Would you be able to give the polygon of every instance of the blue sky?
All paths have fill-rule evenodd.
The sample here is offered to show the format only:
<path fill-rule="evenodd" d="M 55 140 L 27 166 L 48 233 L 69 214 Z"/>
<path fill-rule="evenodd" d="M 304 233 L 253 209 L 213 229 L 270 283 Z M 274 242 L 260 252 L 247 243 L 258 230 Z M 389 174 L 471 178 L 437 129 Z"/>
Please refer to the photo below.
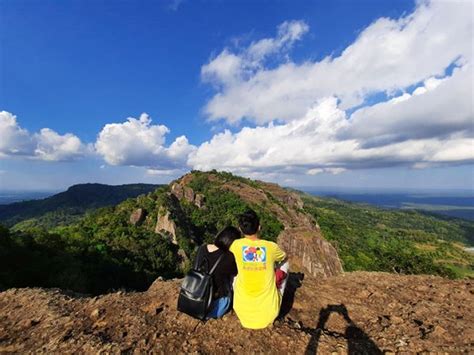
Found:
<path fill-rule="evenodd" d="M 60 189 L 79 182 L 127 183 L 132 182 L 166 182 L 192 169 L 217 169 L 294 186 L 325 186 L 439 188 L 474 188 L 472 87 L 472 66 L 472 47 L 466 44 L 472 37 L 471 2 L 357 1 L 298 2 L 290 1 L 4 1 L 0 2 L 0 112 L 0 189 Z"/>

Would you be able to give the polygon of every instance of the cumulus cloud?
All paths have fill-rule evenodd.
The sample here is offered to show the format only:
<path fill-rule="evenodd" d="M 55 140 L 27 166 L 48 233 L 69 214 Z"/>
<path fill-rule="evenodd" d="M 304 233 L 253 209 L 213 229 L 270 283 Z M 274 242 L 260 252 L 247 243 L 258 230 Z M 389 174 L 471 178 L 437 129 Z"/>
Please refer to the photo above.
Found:
<path fill-rule="evenodd" d="M 304 22 L 293 21 L 294 32 L 287 29 L 291 27 L 288 22 L 279 27 L 276 37 L 253 42 L 245 49 L 231 51 L 228 47 L 202 67 L 202 80 L 213 83 L 217 91 L 204 108 L 209 120 L 223 119 L 233 125 L 245 118 L 257 123 L 257 127 L 245 127 L 236 132 L 227 130 L 214 136 L 190 154 L 188 164 L 197 169 L 222 169 L 244 174 L 298 174 L 315 175 L 324 173 L 339 174 L 351 169 L 397 166 L 408 166 L 416 168 L 474 162 L 474 139 L 472 40 L 473 33 L 472 2 L 419 1 L 414 12 L 398 19 L 380 18 L 362 31 L 355 41 L 336 57 L 327 57 L 320 61 L 297 64 L 288 59 L 289 48 L 309 30 Z M 386 98 L 375 104 L 366 104 L 374 93 Z M 266 58 L 283 58 L 279 65 L 266 65 Z"/>
<path fill-rule="evenodd" d="M 84 147 L 79 138 L 72 134 L 68 133 L 64 135 L 61 135 L 54 131 L 48 128 L 43 128 L 40 132 L 34 135 L 34 137 L 37 143 L 34 153 L 39 159 L 51 161 L 63 161 L 82 156 L 84 152 Z"/>
<path fill-rule="evenodd" d="M 471 1 L 420 1 L 413 12 L 398 19 L 380 18 L 368 26 L 340 55 L 327 57 L 320 61 L 293 62 L 288 55 L 297 42 L 302 41 L 309 28 L 305 21 L 287 21 L 278 26 L 275 36 L 254 41 L 244 48 L 225 48 L 201 68 L 201 79 L 215 88 L 216 92 L 203 109 L 210 120 L 224 120 L 218 124 L 238 124 L 245 118 L 254 122 L 254 126 L 224 130 L 198 146 L 191 145 L 184 135 L 169 143 L 165 141 L 170 132 L 166 126 L 154 124 L 147 114 L 118 123 L 106 124 L 98 135 L 93 149 L 110 165 L 144 166 L 148 175 L 177 175 L 189 168 L 205 170 L 216 169 L 226 170 L 256 178 L 272 180 L 304 175 L 339 174 L 355 169 L 401 166 L 417 168 L 470 163 L 474 163 L 474 139 L 472 45 L 473 25 Z M 3 111 L 0 115 L 0 156 L 24 156 L 47 160 L 68 160 L 79 156 L 88 149 L 72 134 L 61 135 L 47 128 L 33 135 L 17 124 L 15 116 Z M 371 98 L 375 94 L 382 99 L 375 104 Z"/>
<path fill-rule="evenodd" d="M 338 106 L 338 101 L 334 96 L 319 101 L 304 117 L 284 124 L 270 124 L 253 128 L 245 127 L 235 134 L 228 130 L 214 136 L 210 141 L 204 143 L 190 155 L 189 164 L 197 169 L 208 170 L 214 168 L 247 174 L 253 171 L 304 173 L 311 175 L 323 173 L 340 174 L 349 169 L 369 168 L 395 166 L 409 166 L 416 167 L 449 164 L 470 163 L 474 162 L 474 143 L 471 130 L 462 124 L 460 130 L 449 129 L 440 136 L 435 135 L 418 137 L 414 135 L 403 140 L 389 140 L 382 144 L 368 144 L 372 137 L 347 136 L 345 132 L 351 132 L 353 127 L 364 124 L 358 120 L 352 121 L 347 119 L 346 112 Z M 397 104 L 408 105 L 417 95 Z M 388 107 L 385 115 L 391 112 Z M 440 106 L 446 103 L 441 101 Z"/>
<path fill-rule="evenodd" d="M 6 111 L 0 111 L 0 154 L 5 156 L 16 155 L 30 155 L 34 149 L 34 143 L 32 138 L 27 130 L 21 128 L 17 123 L 16 116 Z"/>
<path fill-rule="evenodd" d="M 277 35 L 275 38 L 266 38 L 253 42 L 246 48 L 237 54 L 232 53 L 229 49 L 225 49 L 208 63 L 201 68 L 201 76 L 203 81 L 211 83 L 218 87 L 229 89 L 240 84 L 243 80 L 252 76 L 256 70 L 262 69 L 265 59 L 272 54 L 285 54 L 290 50 L 296 41 L 300 40 L 309 29 L 308 25 L 303 21 L 286 21 L 278 26 Z"/>
<path fill-rule="evenodd" d="M 416 84 L 434 76 L 444 76 L 447 68 L 454 63 L 463 63 L 471 61 L 473 28 L 472 21 L 472 1 L 420 1 L 414 12 L 398 19 L 380 18 L 362 31 L 356 40 L 337 57 L 327 57 L 320 61 L 297 64 L 286 59 L 275 67 L 264 67 L 261 58 L 273 53 L 285 51 L 309 29 L 299 21 L 300 29 L 294 32 L 283 29 L 297 26 L 280 26 L 277 37 L 253 43 L 247 49 L 232 52 L 227 48 L 202 68 L 203 81 L 211 81 L 218 84 L 218 91 L 205 106 L 204 111 L 210 120 L 225 119 L 232 124 L 246 118 L 261 124 L 278 119 L 287 121 L 301 118 L 310 106 L 322 97 L 335 96 L 341 100 L 341 108 L 346 109 L 361 105 L 370 94 L 384 92 L 391 94 Z M 294 36 L 279 33 L 295 33 Z M 282 42 L 290 45 L 278 45 Z"/>
<path fill-rule="evenodd" d="M 144 113 L 138 119 L 131 117 L 127 118 L 127 121 L 122 123 L 113 123 L 105 125 L 98 136 L 95 146 L 97 153 L 103 157 L 105 161 L 111 165 L 119 165 L 142 166 L 151 167 L 153 171 L 160 170 L 169 170 L 186 166 L 186 162 L 188 155 L 196 148 L 190 144 L 185 136 L 180 136 L 168 147 L 165 146 L 165 137 L 170 131 L 165 125 L 153 125 L 151 119 L 148 114 Z"/>
<path fill-rule="evenodd" d="M 412 94 L 406 93 L 391 100 L 355 111 L 350 118 L 351 123 L 341 135 L 345 137 L 351 137 L 363 140 L 366 147 L 386 144 L 391 142 L 422 138 L 445 137 L 457 132 L 464 132 L 465 135 L 472 136 L 474 118 L 473 107 L 473 74 L 472 65 L 467 64 L 454 70 L 452 76 L 441 79 L 429 78 L 423 85 L 416 88 Z"/>
<path fill-rule="evenodd" d="M 83 144 L 78 137 L 72 134 L 68 133 L 61 135 L 51 129 L 47 128 L 41 129 L 39 133 L 32 134 L 19 126 L 16 116 L 6 111 L 0 111 L 0 157 L 22 156 L 28 158 L 50 161 L 64 161 L 73 160 L 81 157 L 88 153 L 88 147 Z"/>
<path fill-rule="evenodd" d="M 338 164 L 339 159 L 343 162 L 357 146 L 357 140 L 338 141 L 335 135 L 341 129 L 348 125 L 345 112 L 337 107 L 337 99 L 333 97 L 321 101 L 311 109 L 303 118 L 284 124 L 279 125 L 272 123 L 254 128 L 246 127 L 234 134 L 227 130 L 214 136 L 210 141 L 202 144 L 197 151 L 193 152 L 190 156 L 189 162 L 194 168 L 206 170 L 214 168 L 234 171 L 241 168 L 259 169 L 263 168 L 281 170 L 289 166 L 304 167 L 311 169 L 318 168 L 327 164 Z"/>

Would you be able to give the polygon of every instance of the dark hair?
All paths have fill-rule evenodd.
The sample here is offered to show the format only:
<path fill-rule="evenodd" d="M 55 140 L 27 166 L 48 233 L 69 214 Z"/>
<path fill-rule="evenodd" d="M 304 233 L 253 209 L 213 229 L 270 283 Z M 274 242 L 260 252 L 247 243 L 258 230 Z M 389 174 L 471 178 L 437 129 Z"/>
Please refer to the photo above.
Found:
<path fill-rule="evenodd" d="M 240 232 L 237 228 L 230 226 L 225 228 L 220 232 L 218 233 L 215 239 L 214 243 L 218 248 L 223 250 L 228 251 L 233 241 L 241 237 L 241 233 Z"/>
<path fill-rule="evenodd" d="M 256 234 L 258 230 L 260 225 L 259 218 L 255 211 L 251 210 L 253 209 L 248 209 L 248 210 L 240 215 L 238 219 L 240 228 L 243 234 L 247 235 L 251 235 Z"/>

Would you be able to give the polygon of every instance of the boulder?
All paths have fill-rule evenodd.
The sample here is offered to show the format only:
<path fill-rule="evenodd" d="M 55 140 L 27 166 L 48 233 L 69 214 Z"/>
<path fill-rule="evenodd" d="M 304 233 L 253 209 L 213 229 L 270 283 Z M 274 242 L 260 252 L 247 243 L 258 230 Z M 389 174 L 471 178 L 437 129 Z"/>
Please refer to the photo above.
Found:
<path fill-rule="evenodd" d="M 178 183 L 174 183 L 171 188 L 171 194 L 175 196 L 178 200 L 184 199 L 190 203 L 195 203 L 195 201 L 196 195 L 194 191 L 191 187 Z M 203 196 L 201 194 L 201 202 Z"/>
<path fill-rule="evenodd" d="M 132 212 L 132 213 L 130 217 L 130 223 L 135 226 L 141 224 L 144 220 L 146 216 L 146 212 L 144 209 L 140 208 L 139 208 Z"/>
<path fill-rule="evenodd" d="M 293 193 L 289 193 L 283 198 L 283 202 L 293 208 L 300 209 L 304 208 L 304 204 L 301 198 L 297 194 Z"/>
<path fill-rule="evenodd" d="M 198 208 L 202 208 L 204 206 L 205 196 L 203 194 L 199 194 L 199 193 L 195 195 L 194 203 Z"/>
<path fill-rule="evenodd" d="M 195 198 L 195 194 L 192 188 L 188 187 L 189 186 L 184 186 L 184 197 L 188 202 L 193 203 Z"/>
<path fill-rule="evenodd" d="M 171 187 L 171 193 L 179 200 L 181 200 L 184 196 L 184 190 L 182 185 L 178 183 L 174 183 Z"/>
<path fill-rule="evenodd" d="M 170 236 L 170 239 L 172 243 L 176 245 L 178 244 L 176 236 L 176 225 L 174 221 L 170 218 L 170 212 L 161 206 L 158 213 L 156 228 L 155 226 L 155 233 L 162 233 L 164 232 Z"/>

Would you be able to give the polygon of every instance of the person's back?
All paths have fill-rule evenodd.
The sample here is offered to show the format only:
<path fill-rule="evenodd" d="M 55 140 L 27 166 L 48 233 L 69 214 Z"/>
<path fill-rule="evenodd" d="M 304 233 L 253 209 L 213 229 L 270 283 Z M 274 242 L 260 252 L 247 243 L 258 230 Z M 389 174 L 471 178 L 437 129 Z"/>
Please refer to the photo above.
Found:
<path fill-rule="evenodd" d="M 198 265 L 207 264 L 207 270 L 209 270 L 215 265 L 216 267 L 212 275 L 214 290 L 212 297 L 213 301 L 208 317 L 211 318 L 219 318 L 223 316 L 230 307 L 232 298 L 232 279 L 237 274 L 237 270 L 233 254 L 229 250 L 230 246 L 236 239 L 240 237 L 240 233 L 235 227 L 226 227 L 216 236 L 214 244 L 202 245 L 202 251 L 198 253 L 196 262 Z M 220 263 L 216 265 L 218 261 Z"/>
<path fill-rule="evenodd" d="M 232 279 L 236 276 L 237 272 L 234 256 L 230 251 L 221 249 L 213 244 L 208 244 L 203 249 L 202 258 L 208 261 L 210 269 L 219 259 L 221 259 L 212 276 L 213 284 L 215 288 L 214 291 L 213 300 L 222 297 L 229 296 L 229 292 L 231 291 Z"/>
<path fill-rule="evenodd" d="M 276 286 L 274 264 L 283 261 L 286 257 L 285 253 L 280 249 L 276 243 L 257 238 L 257 232 L 259 228 L 259 223 L 258 218 L 254 211 L 248 211 L 239 217 L 239 223 L 242 231 L 246 237 L 234 241 L 230 249 L 234 255 L 237 266 L 238 273 L 234 287 L 234 309 L 243 327 L 253 329 L 259 329 L 264 328 L 273 323 L 278 315 L 281 302 L 281 295 Z"/>

